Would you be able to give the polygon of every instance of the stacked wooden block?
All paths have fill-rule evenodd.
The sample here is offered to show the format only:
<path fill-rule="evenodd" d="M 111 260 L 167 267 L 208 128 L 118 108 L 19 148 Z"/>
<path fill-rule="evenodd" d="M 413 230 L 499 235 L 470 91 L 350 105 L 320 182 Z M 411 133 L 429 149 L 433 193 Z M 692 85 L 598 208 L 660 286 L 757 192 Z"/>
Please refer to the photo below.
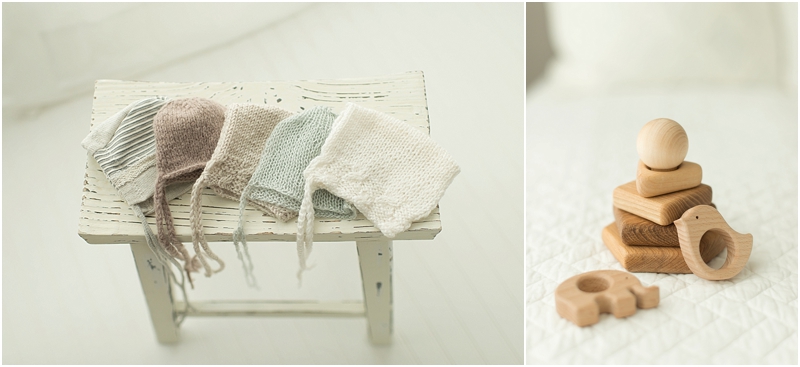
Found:
<path fill-rule="evenodd" d="M 613 193 L 613 200 L 615 221 L 603 229 L 602 237 L 605 244 L 626 270 L 633 272 L 692 273 L 682 255 L 676 226 L 672 223 L 681 217 L 685 211 L 698 205 L 712 205 L 712 188 L 702 183 L 702 170 L 699 164 L 683 161 L 688 151 L 688 138 L 684 129 L 675 121 L 663 118 L 650 121 L 641 130 L 637 138 L 637 149 L 640 159 L 635 180 L 617 187 Z M 709 231 L 702 238 L 700 249 L 703 260 L 707 262 L 719 254 L 726 246 L 725 239 L 719 233 Z"/>

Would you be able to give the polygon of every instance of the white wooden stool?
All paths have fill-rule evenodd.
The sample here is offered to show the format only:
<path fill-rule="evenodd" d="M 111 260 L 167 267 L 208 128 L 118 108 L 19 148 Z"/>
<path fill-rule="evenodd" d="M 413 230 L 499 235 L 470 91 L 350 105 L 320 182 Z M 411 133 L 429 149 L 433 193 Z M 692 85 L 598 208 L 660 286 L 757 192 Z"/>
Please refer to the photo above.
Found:
<path fill-rule="evenodd" d="M 96 83 L 91 124 L 100 123 L 132 102 L 146 97 L 159 96 L 178 98 L 198 96 L 212 99 L 222 104 L 237 103 L 261 103 L 279 106 L 291 111 L 300 111 L 316 105 L 331 106 L 337 114 L 347 102 L 353 102 L 394 116 L 428 133 L 429 125 L 423 72 L 411 72 L 386 77 L 316 81 L 274 82 L 215 82 L 181 83 L 100 80 Z M 355 220 L 316 219 L 314 242 L 334 242 L 355 241 L 359 259 L 364 297 L 363 301 L 321 302 L 296 301 L 268 302 L 238 301 L 217 301 L 193 302 L 187 316 L 366 316 L 370 338 L 374 343 L 383 344 L 391 342 L 392 323 L 392 242 L 360 214 Z M 88 156 L 79 223 L 79 235 L 90 244 L 130 244 L 152 321 L 159 341 L 163 343 L 174 343 L 179 340 L 177 310 L 184 310 L 184 301 L 176 301 L 166 268 L 161 265 L 146 244 L 141 224 L 126 203 L 122 201 L 93 158 Z M 207 188 L 202 197 L 203 226 L 207 240 L 213 242 L 232 242 L 232 233 L 238 222 L 238 203 L 217 196 Z M 296 241 L 296 221 L 282 223 L 248 206 L 245 217 L 247 242 L 286 241 Z M 431 240 L 442 230 L 438 206 L 427 218 L 414 223 L 409 230 L 396 236 L 394 240 Z M 170 202 L 179 239 L 190 246 L 192 242 L 188 219 L 189 193 Z M 147 217 L 155 233 L 155 218 Z"/>

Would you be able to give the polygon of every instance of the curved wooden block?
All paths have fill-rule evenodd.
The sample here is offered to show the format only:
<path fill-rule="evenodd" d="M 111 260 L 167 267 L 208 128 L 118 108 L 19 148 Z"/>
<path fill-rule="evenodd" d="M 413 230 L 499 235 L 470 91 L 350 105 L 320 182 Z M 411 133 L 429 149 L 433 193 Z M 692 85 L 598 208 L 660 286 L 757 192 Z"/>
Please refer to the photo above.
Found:
<path fill-rule="evenodd" d="M 743 269 L 751 254 L 753 238 L 752 234 L 742 234 L 735 231 L 727 224 L 719 212 L 713 207 L 706 205 L 699 205 L 688 210 L 674 223 L 677 228 L 681 251 L 686 262 L 692 272 L 703 279 L 712 280 L 723 280 L 732 278 Z M 707 232 L 719 235 L 725 241 L 728 252 L 725 262 L 720 269 L 713 269 L 704 262 L 700 254 L 700 241 Z"/>
<path fill-rule="evenodd" d="M 555 291 L 556 307 L 559 315 L 579 326 L 588 326 L 598 322 L 600 313 L 611 313 L 618 318 L 634 315 L 637 307 L 645 309 L 656 307 L 660 299 L 658 286 L 642 287 L 640 280 L 630 273 L 614 270 L 598 270 L 576 275 L 562 282 Z"/>
<path fill-rule="evenodd" d="M 649 168 L 640 160 L 638 164 L 636 180 L 636 187 L 639 194 L 643 197 L 651 197 L 697 187 L 702 182 L 702 169 L 700 165 L 692 162 L 685 161 L 676 169 L 672 171 L 656 171 Z"/>
<path fill-rule="evenodd" d="M 614 189 L 613 194 L 613 205 L 623 210 L 661 225 L 665 226 L 670 224 L 681 217 L 684 212 L 690 208 L 699 205 L 707 205 L 711 203 L 712 199 L 712 191 L 711 187 L 705 184 L 701 184 L 697 187 L 676 192 L 648 198 L 642 197 L 638 192 L 636 188 L 636 181 L 631 181 Z"/>

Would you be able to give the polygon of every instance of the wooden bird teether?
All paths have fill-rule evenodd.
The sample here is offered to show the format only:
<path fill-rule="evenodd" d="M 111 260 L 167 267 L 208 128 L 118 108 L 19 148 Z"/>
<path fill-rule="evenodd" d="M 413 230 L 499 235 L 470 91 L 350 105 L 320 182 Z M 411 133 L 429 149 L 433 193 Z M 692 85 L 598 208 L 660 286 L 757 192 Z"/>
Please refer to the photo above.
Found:
<path fill-rule="evenodd" d="M 706 205 L 698 205 L 688 210 L 674 223 L 677 228 L 681 251 L 688 266 L 695 275 L 708 280 L 723 280 L 732 278 L 743 269 L 751 254 L 753 239 L 752 234 L 742 234 L 735 231 L 727 224 L 719 212 L 713 207 Z M 700 242 L 707 231 L 720 235 L 726 243 L 727 257 L 721 268 L 715 269 L 708 266 L 702 259 L 700 252 Z"/>
<path fill-rule="evenodd" d="M 614 270 L 598 270 L 576 275 L 562 282 L 555 291 L 556 307 L 559 315 L 579 326 L 588 326 L 598 322 L 600 313 L 611 313 L 618 318 L 626 317 L 635 314 L 637 308 L 646 309 L 656 307 L 660 299 L 658 286 L 642 287 L 640 280 L 630 273 Z"/>

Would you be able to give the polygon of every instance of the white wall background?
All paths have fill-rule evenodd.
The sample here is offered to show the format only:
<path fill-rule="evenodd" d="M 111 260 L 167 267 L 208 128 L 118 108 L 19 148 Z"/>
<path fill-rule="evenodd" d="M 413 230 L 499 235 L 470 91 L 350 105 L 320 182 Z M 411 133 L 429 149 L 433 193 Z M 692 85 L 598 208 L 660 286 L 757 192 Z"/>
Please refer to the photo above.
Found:
<path fill-rule="evenodd" d="M 712 85 L 778 86 L 789 92 L 797 90 L 797 3 L 552 3 L 545 6 L 550 39 L 555 54 L 549 65 L 543 84 L 547 83 L 585 92 L 631 87 L 673 88 Z"/>
<path fill-rule="evenodd" d="M 361 364 L 400 363 L 517 364 L 523 362 L 523 88 L 523 4 L 314 4 L 302 6 L 277 4 L 112 4 L 4 4 L 3 123 L 3 363 L 149 364 L 294 363 Z M 373 347 L 368 343 L 365 319 L 189 318 L 182 327 L 182 344 L 164 347 L 156 342 L 130 252 L 125 245 L 89 246 L 77 236 L 77 220 L 86 154 L 79 144 L 88 131 L 94 79 L 113 78 L 161 81 L 252 81 L 337 78 L 391 74 L 411 70 L 425 71 L 432 137 L 452 154 L 463 170 L 440 202 L 444 231 L 433 241 L 396 241 L 394 246 L 395 312 L 395 343 L 389 347 Z M 224 272 L 217 277 L 199 280 L 193 299 L 226 298 L 298 299 L 307 298 L 361 298 L 355 245 L 315 245 L 315 270 L 304 277 L 303 289 L 295 288 L 296 255 L 290 243 L 251 246 L 260 283 L 271 282 L 277 291 L 268 294 L 247 289 L 238 271 Z M 119 49 L 116 41 L 132 42 L 130 27 L 148 28 L 155 44 Z M 10 51 L 29 46 L 49 49 L 29 52 L 29 64 Z M 10 106 L 44 106 L 25 114 L 7 114 Z M 213 250 L 226 258 L 236 257 L 230 246 L 217 244 Z M 21 79 L 39 73 L 45 75 L 27 90 Z M 208 36 L 208 43 L 196 41 L 210 29 L 225 36 Z M 59 52 L 65 59 L 37 59 L 50 52 Z M 209 24 L 212 13 L 227 21 Z M 118 32 L 112 24 L 117 19 L 126 27 Z"/>
<path fill-rule="evenodd" d="M 171 3 L 11 3 L 3 5 L 3 46 L 4 50 L 3 67 L 4 81 L 3 100 L 4 110 L 11 108 L 16 112 L 53 105 L 92 90 L 93 81 L 98 78 L 117 79 L 136 77 L 182 58 L 189 57 L 280 21 L 309 6 L 309 4 L 222 4 L 206 3 L 190 5 Z"/>

